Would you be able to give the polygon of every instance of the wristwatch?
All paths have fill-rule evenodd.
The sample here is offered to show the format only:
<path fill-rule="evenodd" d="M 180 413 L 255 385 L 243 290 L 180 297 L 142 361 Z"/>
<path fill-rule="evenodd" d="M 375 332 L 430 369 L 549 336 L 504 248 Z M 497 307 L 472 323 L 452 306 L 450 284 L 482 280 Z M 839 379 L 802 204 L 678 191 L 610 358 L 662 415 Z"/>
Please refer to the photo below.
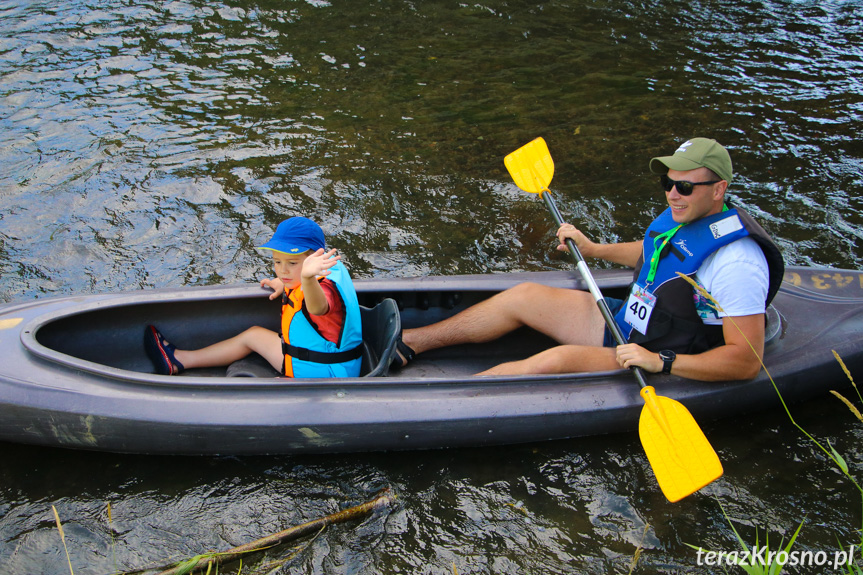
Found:
<path fill-rule="evenodd" d="M 663 362 L 662 374 L 670 374 L 672 366 L 672 364 L 676 358 L 676 352 L 669 350 L 662 350 L 657 353 Z"/>

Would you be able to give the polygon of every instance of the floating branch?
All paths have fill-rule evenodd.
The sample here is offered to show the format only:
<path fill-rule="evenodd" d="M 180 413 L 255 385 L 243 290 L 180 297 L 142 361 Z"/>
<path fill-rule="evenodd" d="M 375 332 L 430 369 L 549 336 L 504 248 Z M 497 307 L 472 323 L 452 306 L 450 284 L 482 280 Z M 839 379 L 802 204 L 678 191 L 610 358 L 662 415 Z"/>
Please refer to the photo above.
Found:
<path fill-rule="evenodd" d="M 285 530 L 226 551 L 202 556 L 192 567 L 187 560 L 175 564 L 170 568 L 157 575 L 180 575 L 204 569 L 214 564 L 219 565 L 231 562 L 241 558 L 245 554 L 258 551 L 317 532 L 330 525 L 349 521 L 365 517 L 377 510 L 387 507 L 396 499 L 387 488 L 378 493 L 375 498 L 364 503 L 332 514 Z"/>

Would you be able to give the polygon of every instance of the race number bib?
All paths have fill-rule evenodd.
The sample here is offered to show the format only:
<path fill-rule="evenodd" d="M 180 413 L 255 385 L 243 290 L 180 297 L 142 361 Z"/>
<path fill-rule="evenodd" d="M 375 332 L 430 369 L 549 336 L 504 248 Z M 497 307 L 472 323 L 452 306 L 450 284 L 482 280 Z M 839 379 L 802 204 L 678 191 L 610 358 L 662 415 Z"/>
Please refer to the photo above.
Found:
<path fill-rule="evenodd" d="M 637 283 L 633 285 L 628 301 L 626 303 L 626 310 L 624 320 L 635 329 L 646 336 L 648 323 L 656 302 L 656 297 Z"/>

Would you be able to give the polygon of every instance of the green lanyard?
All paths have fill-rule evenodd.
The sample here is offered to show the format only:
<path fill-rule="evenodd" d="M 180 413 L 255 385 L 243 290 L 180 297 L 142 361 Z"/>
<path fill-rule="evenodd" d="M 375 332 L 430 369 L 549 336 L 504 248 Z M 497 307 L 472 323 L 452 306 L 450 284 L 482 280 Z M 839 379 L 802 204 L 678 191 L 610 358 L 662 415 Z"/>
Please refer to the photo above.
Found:
<path fill-rule="evenodd" d="M 655 278 L 662 253 L 663 250 L 678 230 L 682 228 L 685 224 L 681 224 L 655 237 L 654 238 L 654 250 L 650 262 L 649 272 L 645 281 L 648 285 L 652 284 Z M 661 243 L 661 245 L 656 245 Z"/>
<path fill-rule="evenodd" d="M 650 265 L 648 274 L 646 280 L 647 285 L 651 285 L 655 278 L 662 253 L 663 250 L 673 237 L 685 224 L 680 225 L 654 237 L 654 251 L 650 261 Z M 726 211 L 730 208 L 724 203 L 722 212 Z M 662 245 L 656 246 L 661 243 Z"/>

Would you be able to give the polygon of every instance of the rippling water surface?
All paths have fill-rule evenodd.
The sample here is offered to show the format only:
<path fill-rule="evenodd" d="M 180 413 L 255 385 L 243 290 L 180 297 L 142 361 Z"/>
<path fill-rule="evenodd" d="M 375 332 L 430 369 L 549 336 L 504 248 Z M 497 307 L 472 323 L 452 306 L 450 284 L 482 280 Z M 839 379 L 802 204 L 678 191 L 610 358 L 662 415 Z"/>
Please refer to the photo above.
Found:
<path fill-rule="evenodd" d="M 756 214 L 776 237 L 789 263 L 859 268 L 863 257 L 863 3 L 852 1 L 516 1 L 486 3 L 380 1 L 72 2 L 0 1 L 0 302 L 64 294 L 253 281 L 269 272 L 255 249 L 286 216 L 302 214 L 318 220 L 357 278 L 566 268 L 569 263 L 555 251 L 545 208 L 511 184 L 502 157 L 536 136 L 545 136 L 557 164 L 553 188 L 566 215 L 598 240 L 633 240 L 665 201 L 646 163 L 692 135 L 713 136 L 728 146 L 736 163 L 732 199 Z M 705 425 L 726 466 L 726 475 L 704 494 L 671 506 L 658 493 L 636 437 L 620 436 L 513 448 L 313 458 L 156 458 L 105 455 L 2 446 L 0 474 L 0 572 L 63 573 L 68 569 L 50 507 L 61 514 L 75 573 L 106 573 L 234 545 L 366 499 L 384 486 L 400 496 L 394 508 L 361 523 L 326 530 L 281 569 L 290 573 L 626 573 L 637 545 L 644 543 L 637 573 L 707 573 L 685 542 L 728 551 L 737 545 L 722 508 L 750 543 L 769 526 L 771 541 L 787 538 L 807 518 L 797 545 L 816 551 L 854 542 L 861 523 L 858 495 L 780 413 Z M 796 409 L 802 422 L 832 441 L 859 470 L 861 432 L 831 399 Z"/>

